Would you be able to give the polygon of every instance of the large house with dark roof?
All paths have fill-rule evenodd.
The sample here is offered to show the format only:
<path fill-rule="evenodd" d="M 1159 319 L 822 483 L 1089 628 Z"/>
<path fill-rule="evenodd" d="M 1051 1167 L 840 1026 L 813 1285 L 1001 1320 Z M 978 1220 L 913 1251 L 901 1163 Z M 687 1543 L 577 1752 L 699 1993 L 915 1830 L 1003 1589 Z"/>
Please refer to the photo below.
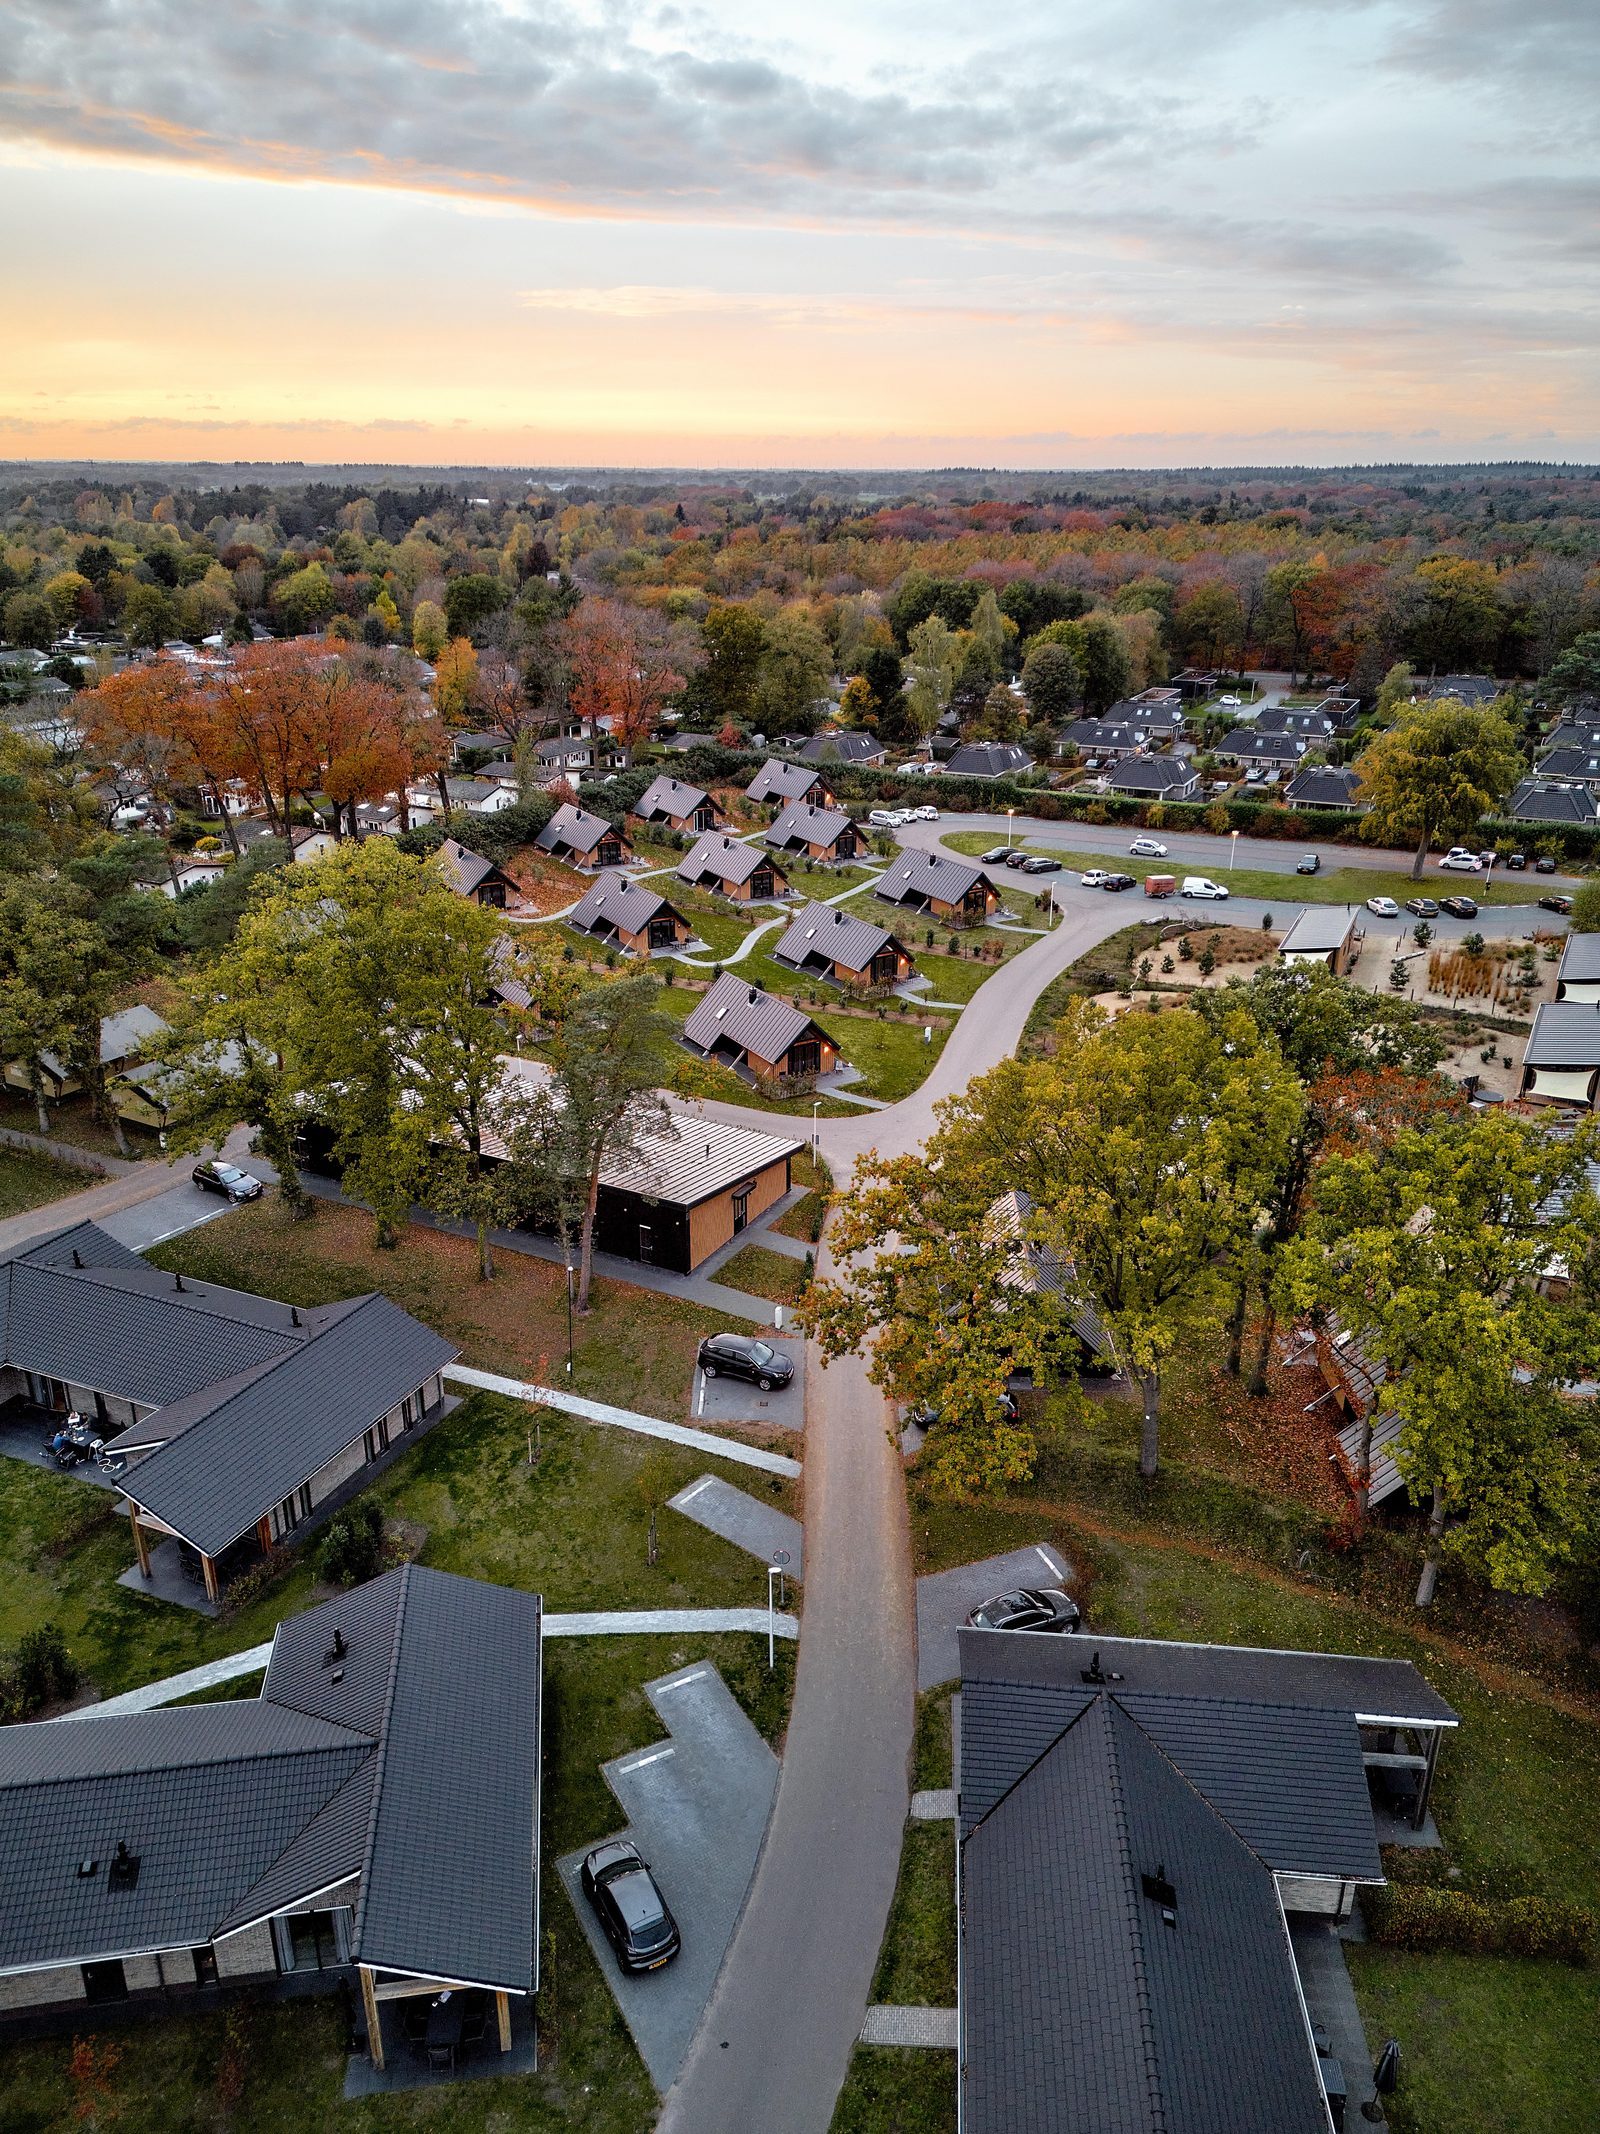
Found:
<path fill-rule="evenodd" d="M 16 1401 L 49 1417 L 83 1413 L 127 1466 L 121 1480 L 130 1515 L 140 1584 L 154 1586 L 164 1565 L 201 1583 L 213 1608 L 227 1577 L 299 1535 L 357 1492 L 403 1443 L 429 1429 L 447 1410 L 441 1375 L 458 1350 L 380 1294 L 302 1309 L 158 1270 L 88 1222 L 0 1255 L 0 1405 Z"/>
<path fill-rule="evenodd" d="M 540 1946 L 541 1605 L 538 1596 L 409 1565 L 279 1624 L 257 1698 L 39 1722 L 0 1729 L 0 2034 L 64 2015 L 89 2026 L 115 2012 L 210 2006 L 229 1991 L 293 1980 L 303 1989 L 354 1989 L 363 2049 L 377 2071 L 400 2049 L 405 2005 L 452 1990 L 487 2056 L 529 2043 Z"/>
<path fill-rule="evenodd" d="M 1114 793 L 1164 801 L 1186 801 L 1194 798 L 1199 791 L 1199 775 L 1193 759 L 1139 755 L 1126 759 L 1118 764 L 1107 781 L 1108 789 Z"/>
<path fill-rule="evenodd" d="M 884 901 L 912 906 L 955 928 L 983 925 L 999 903 L 998 893 L 982 869 L 945 855 L 925 851 L 904 853 L 883 875 L 873 892 Z"/>
<path fill-rule="evenodd" d="M 790 764 L 770 757 L 746 789 L 746 797 L 757 802 L 775 805 L 781 809 L 793 802 L 803 801 L 817 807 L 837 807 L 837 796 L 821 771 L 807 764 Z"/>
<path fill-rule="evenodd" d="M 1537 761 L 1537 775 L 1541 780 L 1582 785 L 1594 792 L 1600 792 L 1600 738 L 1585 745 L 1574 743 L 1548 749 Z"/>
<path fill-rule="evenodd" d="M 1319 2049 L 1296 1952 L 1314 1957 L 1363 1884 L 1381 1883 L 1380 1820 L 1397 1791 L 1413 1826 L 1424 1824 L 1440 1742 L 1458 1718 L 1409 1662 L 1126 1639 L 963 1630 L 958 1813 L 960 2122 L 966 2134 L 1107 2134 L 1107 2130 L 1227 2129 L 1229 2134 L 1329 2134 L 1340 2073 Z M 1345 2068 L 1351 2095 L 1370 2095 L 1365 2068 Z"/>
<path fill-rule="evenodd" d="M 724 813 L 706 791 L 665 774 L 654 779 L 630 811 L 637 820 L 646 825 L 663 825 L 681 834 L 698 835 L 723 825 Z"/>
<path fill-rule="evenodd" d="M 693 926 L 662 894 L 617 872 L 602 875 L 567 916 L 566 923 L 574 929 L 601 940 L 629 954 L 644 956 L 672 950 L 692 938 Z"/>
<path fill-rule="evenodd" d="M 1567 785 L 1549 782 L 1537 773 L 1521 781 L 1509 800 L 1508 812 L 1513 821 L 1594 827 L 1600 820 L 1600 798 L 1588 786 L 1580 784 Z"/>
<path fill-rule="evenodd" d="M 561 805 L 534 841 L 537 848 L 581 869 L 617 868 L 633 855 L 624 834 L 607 821 L 572 803 Z"/>
<path fill-rule="evenodd" d="M 832 1037 L 793 1003 L 743 981 L 734 970 L 722 972 L 684 1024 L 683 1039 L 699 1054 L 745 1072 L 756 1083 L 809 1087 L 840 1064 L 840 1055 Z"/>
<path fill-rule="evenodd" d="M 1033 757 L 1017 743 L 980 742 L 962 744 L 950 756 L 945 767 L 947 776 L 989 780 L 1019 777 L 1033 770 Z"/>
<path fill-rule="evenodd" d="M 887 751 L 875 735 L 861 731 L 826 729 L 807 739 L 799 753 L 800 761 L 812 766 L 834 764 L 868 767 L 880 766 L 885 762 Z"/>
<path fill-rule="evenodd" d="M 799 913 L 772 950 L 774 959 L 792 969 L 826 978 L 853 989 L 886 989 L 905 980 L 915 970 L 911 951 L 886 929 L 835 906 L 815 901 Z"/>
<path fill-rule="evenodd" d="M 726 833 L 713 831 L 701 836 L 676 869 L 679 878 L 692 886 L 699 886 L 737 902 L 769 901 L 788 893 L 788 878 L 769 852 Z"/>
<path fill-rule="evenodd" d="M 1359 799 L 1359 774 L 1353 767 L 1313 766 L 1298 772 L 1285 788 L 1283 797 L 1288 808 L 1310 810 L 1333 809 L 1364 811 L 1370 804 Z"/>

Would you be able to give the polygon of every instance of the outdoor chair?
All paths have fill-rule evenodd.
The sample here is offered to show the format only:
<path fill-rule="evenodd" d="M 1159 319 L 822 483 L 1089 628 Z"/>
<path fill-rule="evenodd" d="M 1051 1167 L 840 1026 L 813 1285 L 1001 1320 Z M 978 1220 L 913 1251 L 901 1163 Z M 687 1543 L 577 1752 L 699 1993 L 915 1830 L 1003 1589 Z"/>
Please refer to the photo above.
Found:
<path fill-rule="evenodd" d="M 462 2025 L 462 2044 L 475 2045 L 482 2043 L 487 2034 L 488 2024 L 488 2011 L 480 2006 L 465 2013 Z"/>
<path fill-rule="evenodd" d="M 455 2064 L 455 2048 L 449 2045 L 434 2045 L 427 2048 L 428 2067 L 431 2072 L 451 2072 Z"/>

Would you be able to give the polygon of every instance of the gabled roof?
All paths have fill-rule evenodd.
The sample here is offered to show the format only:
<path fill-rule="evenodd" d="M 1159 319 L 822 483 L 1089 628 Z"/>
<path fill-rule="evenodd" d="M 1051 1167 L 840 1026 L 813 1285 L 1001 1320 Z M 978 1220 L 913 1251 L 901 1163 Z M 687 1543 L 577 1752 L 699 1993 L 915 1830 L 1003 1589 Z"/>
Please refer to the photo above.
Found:
<path fill-rule="evenodd" d="M 1600 780 L 1600 742 L 1587 746 L 1569 744 L 1548 749 L 1537 761 L 1538 776 L 1554 780 L 1566 779 L 1583 782 Z"/>
<path fill-rule="evenodd" d="M 1109 784 L 1115 791 L 1164 793 L 1194 785 L 1198 776 L 1192 761 L 1162 756 L 1136 756 L 1124 760 L 1110 773 Z"/>
<path fill-rule="evenodd" d="M 1353 767 L 1312 766 L 1297 773 L 1284 790 L 1284 800 L 1290 805 L 1354 807 L 1362 805 L 1356 796 L 1360 777 Z"/>
<path fill-rule="evenodd" d="M 831 845 L 850 824 L 850 816 L 843 810 L 819 809 L 804 800 L 788 804 L 765 833 L 764 842 L 779 849 L 792 841 L 811 845 Z"/>
<path fill-rule="evenodd" d="M 652 920 L 662 912 L 672 910 L 665 897 L 641 883 L 636 883 L 618 872 L 602 873 L 569 915 L 568 924 L 589 932 L 602 925 L 630 935 L 642 933 Z"/>
<path fill-rule="evenodd" d="M 1032 768 L 1033 759 L 1027 750 L 1014 743 L 966 743 L 953 752 L 946 766 L 947 775 L 989 778 L 1013 776 Z"/>
<path fill-rule="evenodd" d="M 1061 1296 L 1070 1306 L 1072 1331 L 1098 1354 L 1111 1355 L 1114 1347 L 1095 1311 L 1081 1296 L 1075 1267 L 1042 1241 L 1026 1234 L 1035 1206 L 1030 1194 L 1017 1187 L 997 1197 L 986 1212 L 982 1232 L 985 1244 L 1001 1244 L 1011 1256 L 1002 1278 L 1005 1286 L 1029 1293 Z"/>
<path fill-rule="evenodd" d="M 982 869 L 943 855 L 925 851 L 905 854 L 888 869 L 874 890 L 884 901 L 925 903 L 931 900 L 959 904 L 976 887 L 990 888 Z"/>
<path fill-rule="evenodd" d="M 537 1982 L 538 1830 L 541 1611 L 538 1596 L 407 1565 L 279 1625 L 259 1699 L 96 1717 L 92 1707 L 70 1720 L 0 1728 L 0 1813 L 9 1840 L 0 1853 L 0 1970 L 201 1944 L 360 1875 L 352 1954 L 372 1966 L 528 1993 Z M 113 1888 L 108 1871 L 119 1840 L 140 1862 L 133 1889 Z M 100 1863 L 91 1877 L 76 1872 L 85 1857 Z"/>
<path fill-rule="evenodd" d="M 688 818 L 708 802 L 709 796 L 705 790 L 664 774 L 655 778 L 636 803 L 632 811 L 637 816 L 648 821 L 660 816 Z"/>
<path fill-rule="evenodd" d="M 469 896 L 487 880 L 495 876 L 507 879 L 494 863 L 465 847 L 453 838 L 446 838 L 438 848 L 438 859 L 451 887 L 460 895 Z"/>
<path fill-rule="evenodd" d="M 815 901 L 799 913 L 771 952 L 778 961 L 800 968 L 811 956 L 820 956 L 851 971 L 866 971 L 875 956 L 896 938 L 886 929 L 836 907 Z"/>
<path fill-rule="evenodd" d="M 546 826 L 535 839 L 535 845 L 550 853 L 562 846 L 581 853 L 590 853 L 606 838 L 618 835 L 609 822 L 570 802 L 557 809 Z"/>
<path fill-rule="evenodd" d="M 1523 1066 L 1530 1068 L 1583 1070 L 1600 1067 L 1600 1006 L 1581 1002 L 1555 1001 L 1539 1005 L 1524 1054 Z"/>
<path fill-rule="evenodd" d="M 825 765 L 829 763 L 855 764 L 874 763 L 883 760 L 886 754 L 883 744 L 873 735 L 864 732 L 829 729 L 810 737 L 799 753 L 802 762 L 815 765 Z"/>
<path fill-rule="evenodd" d="M 1096 1693 L 966 1837 L 963 1847 L 963 2126 L 975 2134 L 1326 2134 L 1329 2116 L 1273 1874 L 1115 1697 Z"/>
<path fill-rule="evenodd" d="M 1557 972 L 1558 982 L 1600 982 L 1600 932 L 1569 933 L 1566 939 Z"/>
<path fill-rule="evenodd" d="M 684 1038 L 707 1053 L 720 1042 L 754 1054 L 760 1061 L 775 1062 L 783 1058 L 795 1043 L 811 1034 L 826 1042 L 826 1035 L 812 1019 L 792 1003 L 741 980 L 734 971 L 723 971 L 684 1024 Z"/>
<path fill-rule="evenodd" d="M 706 878 L 743 885 L 761 868 L 776 869 L 776 861 L 759 846 L 747 843 L 720 830 L 703 833 L 676 869 L 680 878 L 692 884 Z"/>
<path fill-rule="evenodd" d="M 1421 685 L 1421 694 L 1427 698 L 1451 697 L 1469 705 L 1488 703 L 1500 695 L 1507 686 L 1487 675 L 1452 674 L 1437 677 Z"/>
<path fill-rule="evenodd" d="M 805 797 L 822 781 L 820 772 L 803 764 L 789 764 L 776 759 L 768 759 L 746 790 L 746 797 L 754 800 L 787 802 Z"/>
<path fill-rule="evenodd" d="M 1548 785 L 1537 775 L 1523 780 L 1514 791 L 1508 804 L 1509 813 L 1516 820 L 1593 825 L 1600 817 L 1595 795 L 1587 787 Z"/>

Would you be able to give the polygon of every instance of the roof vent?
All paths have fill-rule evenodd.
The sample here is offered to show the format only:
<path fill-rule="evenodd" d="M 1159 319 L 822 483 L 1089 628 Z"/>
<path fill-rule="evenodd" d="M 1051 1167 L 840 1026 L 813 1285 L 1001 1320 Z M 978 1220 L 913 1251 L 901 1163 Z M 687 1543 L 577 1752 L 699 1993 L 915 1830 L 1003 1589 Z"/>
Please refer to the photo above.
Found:
<path fill-rule="evenodd" d="M 348 1646 L 341 1629 L 336 1626 L 332 1646 L 324 1656 L 324 1665 L 331 1666 L 343 1660 L 348 1652 Z"/>
<path fill-rule="evenodd" d="M 758 988 L 751 986 L 748 990 L 748 1003 L 754 1005 L 760 997 Z"/>
<path fill-rule="evenodd" d="M 79 1249 L 73 1246 L 71 1256 L 73 1268 L 82 1269 L 84 1265 Z"/>
<path fill-rule="evenodd" d="M 302 1324 L 298 1307 L 291 1306 L 291 1325 L 298 1329 Z"/>
<path fill-rule="evenodd" d="M 1082 1681 L 1086 1684 L 1096 1686 L 1119 1682 L 1124 1679 L 1121 1673 L 1104 1671 L 1098 1649 L 1093 1652 L 1090 1665 L 1080 1671 Z"/>
<path fill-rule="evenodd" d="M 125 1840 L 119 1840 L 108 1872 L 108 1888 L 115 1890 L 133 1890 L 137 1885 L 140 1867 L 140 1856 L 129 1851 Z"/>
<path fill-rule="evenodd" d="M 184 1284 L 181 1273 L 175 1273 L 175 1290 L 179 1293 L 186 1293 Z"/>
<path fill-rule="evenodd" d="M 99 1864 L 97 1859 L 92 1857 L 84 1857 L 77 1864 L 76 1873 L 77 1879 L 91 1879 L 97 1874 Z"/>
<path fill-rule="evenodd" d="M 1141 1874 L 1141 1886 L 1145 1896 L 1165 1908 L 1175 1907 L 1177 1894 L 1174 1885 L 1166 1876 L 1164 1862 L 1161 1862 L 1154 1874 L 1147 1872 Z"/>

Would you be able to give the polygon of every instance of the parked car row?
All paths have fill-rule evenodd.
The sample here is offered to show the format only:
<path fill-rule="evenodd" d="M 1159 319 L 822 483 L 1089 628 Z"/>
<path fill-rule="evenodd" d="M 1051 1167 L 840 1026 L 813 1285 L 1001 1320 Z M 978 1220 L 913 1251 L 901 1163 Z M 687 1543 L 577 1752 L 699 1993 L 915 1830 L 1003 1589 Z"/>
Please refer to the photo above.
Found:
<path fill-rule="evenodd" d="M 897 828 L 913 821 L 936 821 L 940 819 L 940 810 L 931 804 L 921 804 L 908 808 L 870 810 L 867 820 L 870 828 Z"/>

